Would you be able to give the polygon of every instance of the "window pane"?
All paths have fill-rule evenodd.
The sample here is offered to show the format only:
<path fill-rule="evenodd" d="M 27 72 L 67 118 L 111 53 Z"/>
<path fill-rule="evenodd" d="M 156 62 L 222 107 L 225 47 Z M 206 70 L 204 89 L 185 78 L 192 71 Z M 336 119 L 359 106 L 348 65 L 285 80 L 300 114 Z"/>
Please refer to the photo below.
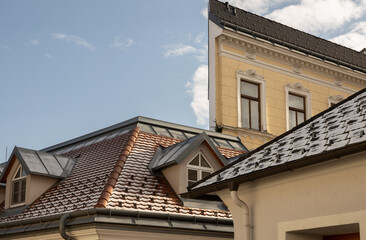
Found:
<path fill-rule="evenodd" d="M 304 113 L 298 112 L 297 111 L 298 123 L 299 124 L 300 124 L 305 121 L 305 118 Z"/>
<path fill-rule="evenodd" d="M 201 166 L 204 167 L 210 168 L 209 164 L 207 162 L 203 156 L 202 154 L 201 156 Z"/>
<path fill-rule="evenodd" d="M 241 83 L 241 92 L 242 94 L 256 98 L 258 98 L 258 90 L 259 86 L 256 84 L 251 83 L 243 81 Z"/>
<path fill-rule="evenodd" d="M 22 169 L 22 176 L 26 176 L 26 173 L 24 168 L 20 168 Z"/>
<path fill-rule="evenodd" d="M 188 180 L 195 181 L 199 180 L 198 179 L 197 176 L 198 175 L 196 170 L 188 169 Z"/>
<path fill-rule="evenodd" d="M 195 155 L 197 156 L 188 164 L 190 165 L 199 166 L 199 155 Z"/>
<path fill-rule="evenodd" d="M 19 178 L 20 176 L 20 174 L 21 168 L 19 168 L 15 176 L 15 178 Z"/>
<path fill-rule="evenodd" d="M 13 185 L 13 191 L 12 202 L 15 204 L 19 202 L 19 182 L 14 182 Z"/>
<path fill-rule="evenodd" d="M 24 202 L 25 200 L 26 186 L 26 180 L 23 180 L 21 183 L 21 202 Z"/>
<path fill-rule="evenodd" d="M 291 110 L 289 110 L 289 128 L 292 129 L 295 125 L 296 127 L 296 112 Z"/>
<path fill-rule="evenodd" d="M 249 101 L 250 100 L 243 98 L 241 100 L 241 104 L 242 112 L 241 110 L 242 116 L 242 127 L 250 128 L 248 127 L 250 127 L 249 122 Z"/>
<path fill-rule="evenodd" d="M 252 99 L 251 104 L 251 128 L 254 129 L 259 130 L 259 105 L 257 101 L 253 101 Z"/>
<path fill-rule="evenodd" d="M 204 178 L 212 173 L 208 172 L 202 171 L 202 178 Z"/>
<path fill-rule="evenodd" d="M 197 181 L 188 181 L 188 186 L 189 186 L 196 182 Z"/>
<path fill-rule="evenodd" d="M 299 109 L 304 110 L 304 97 L 297 96 L 295 95 L 289 94 L 289 106 L 295 108 Z"/>

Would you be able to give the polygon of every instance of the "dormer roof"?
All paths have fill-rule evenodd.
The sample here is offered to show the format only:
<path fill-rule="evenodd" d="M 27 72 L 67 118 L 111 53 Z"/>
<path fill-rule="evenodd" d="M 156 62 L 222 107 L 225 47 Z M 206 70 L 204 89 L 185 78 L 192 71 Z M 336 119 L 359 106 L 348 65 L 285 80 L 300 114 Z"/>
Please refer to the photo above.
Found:
<path fill-rule="evenodd" d="M 28 174 L 32 174 L 46 176 L 61 179 L 67 177 L 70 173 L 76 161 L 76 159 L 69 157 L 62 156 L 46 152 L 23 148 L 19 147 L 15 147 L 8 161 L 1 172 L 0 181 L 4 183 L 9 172 L 14 163 L 16 157 L 26 172 Z"/>
<path fill-rule="evenodd" d="M 215 154 L 215 155 L 220 161 L 223 166 L 228 164 L 228 162 L 225 158 L 216 147 L 208 135 L 204 132 L 203 132 L 195 136 L 180 142 L 166 148 L 159 146 L 156 152 L 149 165 L 149 169 L 154 172 L 155 171 L 170 166 L 174 164 L 178 164 L 184 160 L 187 156 L 199 146 L 205 142 Z"/>

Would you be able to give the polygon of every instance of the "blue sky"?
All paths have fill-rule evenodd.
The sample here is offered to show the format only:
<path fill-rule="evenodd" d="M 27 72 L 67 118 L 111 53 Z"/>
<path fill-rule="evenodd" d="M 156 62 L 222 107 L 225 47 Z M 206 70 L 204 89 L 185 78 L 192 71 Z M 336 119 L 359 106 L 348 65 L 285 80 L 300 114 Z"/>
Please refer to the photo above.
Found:
<path fill-rule="evenodd" d="M 206 0 L 164 1 L 137 0 L 133 1 L 44 1 L 15 1 L 0 1 L 0 150 L 0 162 L 5 161 L 5 150 L 8 146 L 8 156 L 15 145 L 35 149 L 40 149 L 140 115 L 197 127 L 207 128 L 208 116 L 207 87 L 207 17 L 205 10 L 207 4 Z M 358 50 L 366 42 L 365 1 L 337 0 L 316 1 L 312 0 L 290 1 L 284 0 L 233 0 L 229 3 L 322 37 L 333 40 Z"/>

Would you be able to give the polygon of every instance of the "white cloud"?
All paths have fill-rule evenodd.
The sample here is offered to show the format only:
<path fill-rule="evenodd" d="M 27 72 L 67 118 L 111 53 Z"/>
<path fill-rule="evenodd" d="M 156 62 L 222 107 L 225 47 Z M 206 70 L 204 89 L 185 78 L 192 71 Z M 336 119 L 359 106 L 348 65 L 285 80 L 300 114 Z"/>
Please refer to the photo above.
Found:
<path fill-rule="evenodd" d="M 366 8 L 365 5 L 365 1 L 339 0 L 303 0 L 298 4 L 290 5 L 278 10 L 276 10 L 266 15 L 266 17 L 292 27 L 308 32 L 317 34 L 320 33 L 326 33 L 327 31 L 334 30 L 352 21 L 360 18 Z"/>
<path fill-rule="evenodd" d="M 47 52 L 44 56 L 49 59 L 53 59 L 56 58 L 52 55 L 48 53 Z"/>
<path fill-rule="evenodd" d="M 29 46 L 35 46 L 39 45 L 40 41 L 37 39 L 29 39 L 27 43 L 24 45 Z"/>
<path fill-rule="evenodd" d="M 116 48 L 122 50 L 124 50 L 130 47 L 135 44 L 134 40 L 130 38 L 129 38 L 124 41 L 120 40 L 120 36 L 116 36 L 118 37 L 115 37 L 114 42 L 108 46 L 111 48 Z"/>
<path fill-rule="evenodd" d="M 208 19 L 208 8 L 206 7 L 202 9 L 201 14 L 205 19 Z"/>
<path fill-rule="evenodd" d="M 190 45 L 177 44 L 175 45 L 168 45 L 164 47 L 166 49 L 164 53 L 164 57 L 166 58 L 173 57 L 182 56 L 192 54 L 196 57 L 198 61 L 203 62 L 205 62 L 207 59 L 207 45 L 202 46 L 204 47 L 198 48 L 194 47 Z"/>
<path fill-rule="evenodd" d="M 74 35 L 70 35 L 61 33 L 52 33 L 51 36 L 55 39 L 66 41 L 66 42 L 70 42 L 75 44 L 86 48 L 90 50 L 95 50 L 95 46 L 92 45 L 92 44 L 78 36 Z"/>
<path fill-rule="evenodd" d="M 339 44 L 353 49 L 357 51 L 359 51 L 366 47 L 366 22 L 360 22 L 349 32 L 329 40 Z"/>
<path fill-rule="evenodd" d="M 205 33 L 201 32 L 203 33 L 198 34 L 195 39 L 195 42 L 198 43 L 202 43 L 203 39 L 204 39 Z"/>
<path fill-rule="evenodd" d="M 169 45 L 165 46 L 166 50 L 164 54 L 164 57 L 169 58 L 167 57 L 177 56 L 181 56 L 189 54 L 196 53 L 197 51 L 198 50 L 194 47 L 190 45 L 186 45 L 178 44 L 176 45 Z"/>
<path fill-rule="evenodd" d="M 196 70 L 191 81 L 187 82 L 186 87 L 188 90 L 187 92 L 192 95 L 191 107 L 196 117 L 196 121 L 198 125 L 207 127 L 208 125 L 209 112 L 208 89 L 208 65 L 201 65 Z"/>

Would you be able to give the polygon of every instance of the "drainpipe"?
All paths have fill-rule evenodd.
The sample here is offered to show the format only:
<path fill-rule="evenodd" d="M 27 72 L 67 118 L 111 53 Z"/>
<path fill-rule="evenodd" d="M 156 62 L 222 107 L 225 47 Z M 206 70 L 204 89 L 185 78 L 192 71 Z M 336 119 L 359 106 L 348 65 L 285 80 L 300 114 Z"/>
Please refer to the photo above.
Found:
<path fill-rule="evenodd" d="M 65 229 L 65 224 L 66 220 L 70 217 L 70 213 L 67 213 L 63 215 L 60 219 L 59 227 L 60 235 L 61 235 L 63 239 L 68 240 L 73 240 L 75 239 L 68 235 L 67 236 Z"/>
<path fill-rule="evenodd" d="M 231 193 L 231 198 L 235 204 L 241 208 L 242 220 L 242 228 L 244 233 L 243 236 L 243 240 L 250 240 L 250 233 L 249 214 L 249 209 L 247 204 L 240 199 L 239 199 L 238 195 L 237 190 L 231 190 L 230 195 Z"/>

